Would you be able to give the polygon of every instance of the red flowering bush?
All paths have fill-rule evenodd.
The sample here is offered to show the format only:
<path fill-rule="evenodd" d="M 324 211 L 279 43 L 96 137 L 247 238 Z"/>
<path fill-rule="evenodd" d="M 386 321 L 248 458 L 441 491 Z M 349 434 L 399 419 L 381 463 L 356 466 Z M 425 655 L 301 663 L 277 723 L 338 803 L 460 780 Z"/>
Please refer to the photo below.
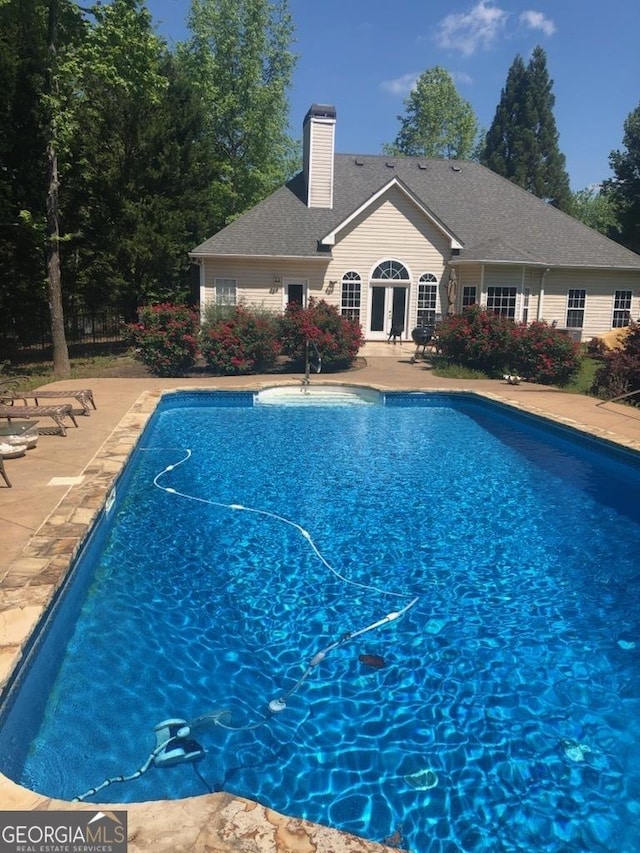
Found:
<path fill-rule="evenodd" d="M 306 346 L 308 340 L 312 346 L 311 355 L 313 360 L 317 361 L 316 349 L 322 361 L 322 369 L 333 370 L 343 369 L 352 365 L 363 342 L 362 330 L 359 323 L 342 317 L 337 308 L 321 300 L 310 299 L 308 307 L 304 308 L 298 304 L 293 303 L 288 306 L 283 316 L 278 319 L 278 333 L 283 352 L 302 368 L 305 364 Z"/>
<path fill-rule="evenodd" d="M 578 374 L 580 367 L 580 347 L 570 337 L 544 322 L 536 321 L 529 324 L 517 324 L 512 330 L 510 344 L 509 372 L 517 374 L 531 381 L 562 386 L 567 384 Z"/>
<path fill-rule="evenodd" d="M 225 375 L 233 375 L 263 372 L 273 367 L 280 352 L 280 346 L 277 336 L 276 318 L 267 312 L 237 306 L 228 316 L 216 316 L 216 312 L 208 313 L 201 334 L 201 352 L 207 364 L 214 372 Z"/>
<path fill-rule="evenodd" d="M 144 306 L 138 309 L 138 322 L 125 325 L 125 337 L 129 344 L 135 347 L 137 358 L 155 375 L 162 377 L 176 377 L 182 375 L 194 366 L 197 354 L 197 332 L 199 325 L 198 314 L 187 306 L 164 303 L 156 305 Z"/>
<path fill-rule="evenodd" d="M 530 324 L 516 324 L 510 319 L 484 310 L 478 306 L 472 306 L 461 314 L 446 317 L 438 327 L 437 334 L 440 352 L 454 363 L 482 371 L 490 376 L 498 376 L 505 373 L 516 374 L 526 379 L 544 384 L 566 385 L 578 372 L 580 367 L 579 346 L 565 334 L 543 322 L 534 322 Z"/>
<path fill-rule="evenodd" d="M 477 306 L 471 306 L 460 315 L 449 315 L 442 320 L 437 330 L 439 352 L 454 363 L 482 371 L 491 376 L 502 374 L 508 369 L 510 357 L 509 347 L 514 325 L 513 321 L 505 317 L 485 310 Z"/>
<path fill-rule="evenodd" d="M 608 399 L 632 392 L 640 390 L 640 324 L 632 323 L 620 349 L 608 351 L 603 357 L 603 364 L 596 372 L 590 392 L 604 399 Z M 629 402 L 638 404 L 638 398 L 632 398 Z"/>

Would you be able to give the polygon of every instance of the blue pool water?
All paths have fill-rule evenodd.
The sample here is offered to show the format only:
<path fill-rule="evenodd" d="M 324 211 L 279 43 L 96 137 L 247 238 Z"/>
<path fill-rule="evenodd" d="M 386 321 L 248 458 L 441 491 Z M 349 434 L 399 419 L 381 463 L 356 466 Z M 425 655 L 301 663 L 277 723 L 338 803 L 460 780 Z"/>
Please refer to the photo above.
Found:
<path fill-rule="evenodd" d="M 161 404 L 118 487 L 118 498 L 76 570 L 76 579 L 2 716 L 0 770 L 40 793 L 70 800 L 111 777 L 135 772 L 155 746 L 153 727 L 162 720 L 222 711 L 237 732 L 213 725 L 197 735 L 207 754 L 198 763 L 151 769 L 135 781 L 108 786 L 94 800 L 120 802 L 181 797 L 222 790 L 257 800 L 287 815 L 303 817 L 379 841 L 391 837 L 412 851 L 613 851 L 637 853 L 640 825 L 640 467 L 633 457 L 471 397 L 389 394 L 385 405 L 284 407 L 254 405 L 250 394 L 186 395 Z M 284 712 L 269 713 L 269 703 L 293 688 L 315 654 L 335 642 L 335 646 L 289 697 Z M 400 617 L 349 641 L 344 637 L 411 603 L 419 600 Z M 382 657 L 385 665 L 376 669 L 359 661 L 360 654 Z"/>

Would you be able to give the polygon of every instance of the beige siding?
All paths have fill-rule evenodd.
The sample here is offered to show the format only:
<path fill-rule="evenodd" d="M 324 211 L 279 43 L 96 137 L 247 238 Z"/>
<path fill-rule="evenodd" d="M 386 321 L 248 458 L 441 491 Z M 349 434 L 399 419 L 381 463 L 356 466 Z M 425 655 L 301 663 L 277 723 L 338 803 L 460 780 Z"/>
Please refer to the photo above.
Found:
<path fill-rule="evenodd" d="M 461 311 L 462 306 L 463 287 L 476 287 L 476 298 L 479 303 L 482 297 L 482 269 L 480 265 L 465 265 L 457 268 L 457 278 L 458 282 L 456 302 L 456 312 Z"/>
<path fill-rule="evenodd" d="M 515 287 L 520 291 L 522 283 L 523 270 L 521 266 L 508 266 L 504 266 L 486 267 L 484 275 L 484 290 L 481 301 L 486 302 L 486 294 L 489 287 Z"/>
<path fill-rule="evenodd" d="M 306 166 L 306 173 L 308 177 L 308 207 L 332 208 L 333 204 L 333 177 L 335 121 L 330 120 L 312 119 L 305 128 L 305 133 L 310 135 L 308 141 L 309 149 L 308 162 Z"/>
<path fill-rule="evenodd" d="M 393 186 L 388 192 L 338 234 L 338 239 L 332 251 L 333 258 L 327 271 L 327 278 L 336 281 L 335 304 L 339 306 L 342 277 L 348 271 L 355 271 L 360 275 L 362 283 L 361 323 L 366 332 L 370 276 L 376 265 L 385 260 L 397 260 L 406 267 L 410 275 L 407 320 L 408 332 L 415 324 L 417 305 L 417 284 L 422 273 L 433 273 L 439 282 L 438 293 L 439 301 L 438 310 L 443 311 L 442 305 L 446 306 L 446 283 L 444 279 L 445 257 L 449 255 L 449 240 L 399 188 Z"/>
<path fill-rule="evenodd" d="M 259 307 L 278 313 L 283 310 L 285 302 L 284 289 L 286 282 L 291 281 L 306 284 L 308 296 L 321 297 L 325 279 L 324 271 L 327 266 L 323 263 L 289 259 L 279 261 L 275 259 L 205 259 L 203 276 L 204 284 L 200 291 L 201 306 L 203 310 L 209 304 L 215 304 L 215 280 L 219 278 L 226 279 L 235 279 L 237 283 L 237 301 L 245 305 Z"/>
<path fill-rule="evenodd" d="M 488 287 L 515 287 L 517 292 L 515 320 L 520 322 L 523 318 L 524 298 L 524 289 L 529 288 L 528 321 L 536 320 L 536 314 L 540 284 L 540 271 L 518 265 L 509 265 L 491 266 L 487 265 L 484 270 L 483 287 L 480 297 L 481 304 L 487 304 Z"/>
<path fill-rule="evenodd" d="M 538 319 L 540 290 L 543 271 L 539 268 L 525 268 L 523 278 L 523 288 L 528 288 L 529 292 L 528 312 L 527 321 L 531 322 Z M 523 319 L 521 311 L 518 319 Z"/>
<path fill-rule="evenodd" d="M 584 323 L 582 330 L 582 339 L 586 340 L 611 330 L 615 290 L 632 290 L 632 301 L 631 318 L 636 319 L 640 311 L 640 274 L 610 271 L 553 270 L 546 276 L 542 309 L 542 318 L 551 323 L 555 321 L 560 329 L 566 327 L 568 291 L 572 289 L 586 289 Z"/>
<path fill-rule="evenodd" d="M 477 286 L 479 303 L 486 304 L 487 290 L 490 286 L 516 286 L 518 290 L 516 309 L 516 320 L 522 319 L 523 300 L 525 287 L 529 289 L 528 321 L 541 320 L 556 324 L 558 328 L 566 328 L 568 293 L 570 289 L 586 289 L 586 300 L 582 339 L 586 340 L 609 331 L 612 325 L 615 292 L 619 290 L 632 292 L 631 318 L 636 319 L 640 314 L 640 274 L 629 272 L 582 270 L 557 270 L 545 271 L 542 267 L 464 265 L 459 268 L 458 309 L 460 309 L 463 286 Z"/>

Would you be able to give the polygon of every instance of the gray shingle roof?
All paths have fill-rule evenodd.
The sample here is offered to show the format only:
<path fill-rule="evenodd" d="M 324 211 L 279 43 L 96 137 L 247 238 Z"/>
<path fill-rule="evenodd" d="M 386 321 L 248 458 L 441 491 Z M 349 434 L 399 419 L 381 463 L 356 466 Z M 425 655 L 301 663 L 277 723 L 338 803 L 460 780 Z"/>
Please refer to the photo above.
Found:
<path fill-rule="evenodd" d="M 194 255 L 220 255 L 282 257 L 327 257 L 328 250 L 319 248 L 319 242 L 395 177 L 451 232 L 464 244 L 458 260 L 536 264 L 549 266 L 592 267 L 640 270 L 640 257 L 480 165 L 469 161 L 431 160 L 370 155 L 335 155 L 334 206 L 332 210 L 307 208 L 304 200 L 304 181 L 301 173 L 248 212 L 193 250 Z"/>

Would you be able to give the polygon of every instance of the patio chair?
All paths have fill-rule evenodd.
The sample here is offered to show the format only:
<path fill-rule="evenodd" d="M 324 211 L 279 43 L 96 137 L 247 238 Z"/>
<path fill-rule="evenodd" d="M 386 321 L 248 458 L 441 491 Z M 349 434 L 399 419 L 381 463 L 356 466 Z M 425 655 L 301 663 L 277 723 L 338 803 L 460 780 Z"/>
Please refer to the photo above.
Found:
<path fill-rule="evenodd" d="M 397 323 L 392 323 L 387 340 L 387 343 L 391 342 L 396 343 L 396 339 L 399 338 L 402 344 L 402 337 L 404 329 L 403 323 Z"/>
<path fill-rule="evenodd" d="M 0 475 L 4 480 L 7 486 L 7 487 L 11 488 L 12 486 L 4 467 L 4 460 L 0 454 Z"/>
<path fill-rule="evenodd" d="M 28 406 L 28 400 L 33 400 L 35 405 L 39 405 L 39 399 L 58 399 L 71 398 L 77 400 L 82 408 L 74 410 L 74 414 L 79 414 L 89 416 L 91 407 L 96 410 L 96 406 L 92 390 L 88 389 L 42 390 L 36 389 L 32 391 L 19 391 L 17 380 L 1 380 L 0 385 L 0 400 L 6 405 L 12 405 L 14 401 L 21 401 Z"/>
<path fill-rule="evenodd" d="M 0 406 L 0 417 L 9 421 L 20 418 L 25 419 L 48 417 L 54 421 L 56 427 L 52 428 L 54 432 L 58 433 L 63 436 L 66 436 L 66 425 L 64 420 L 67 416 L 71 420 L 75 427 L 78 427 L 71 404 L 66 404 L 51 406 L 31 406 L 26 404 L 17 406 L 11 405 L 6 405 Z M 46 428 L 38 430 L 41 432 L 50 431 Z"/>

